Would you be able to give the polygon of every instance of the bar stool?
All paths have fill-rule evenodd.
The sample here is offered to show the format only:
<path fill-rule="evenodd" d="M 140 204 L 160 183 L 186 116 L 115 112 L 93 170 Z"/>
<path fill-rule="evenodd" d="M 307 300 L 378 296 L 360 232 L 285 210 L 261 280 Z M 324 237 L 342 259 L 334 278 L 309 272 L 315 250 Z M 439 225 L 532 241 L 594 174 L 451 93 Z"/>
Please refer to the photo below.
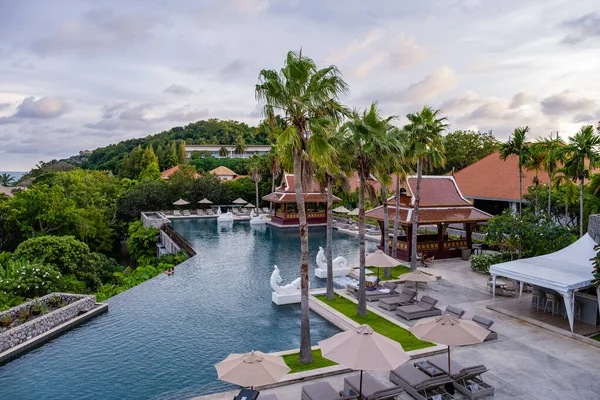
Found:
<path fill-rule="evenodd" d="M 579 320 L 581 320 L 581 304 L 579 301 L 575 301 L 574 304 L 574 320 L 577 320 L 579 316 Z M 566 307 L 565 309 L 564 318 L 568 317 L 567 316 Z"/>
<path fill-rule="evenodd" d="M 539 307 L 543 306 L 544 304 L 544 293 L 536 289 L 532 289 L 532 297 L 531 306 L 529 307 L 533 307 L 535 304 L 536 310 L 537 311 L 539 311 Z"/>
<path fill-rule="evenodd" d="M 546 299 L 544 309 L 544 314 L 547 310 L 549 305 L 551 306 L 552 315 L 554 316 L 555 312 L 555 310 L 559 304 L 559 302 L 557 296 L 553 294 L 547 293 L 546 294 Z"/>

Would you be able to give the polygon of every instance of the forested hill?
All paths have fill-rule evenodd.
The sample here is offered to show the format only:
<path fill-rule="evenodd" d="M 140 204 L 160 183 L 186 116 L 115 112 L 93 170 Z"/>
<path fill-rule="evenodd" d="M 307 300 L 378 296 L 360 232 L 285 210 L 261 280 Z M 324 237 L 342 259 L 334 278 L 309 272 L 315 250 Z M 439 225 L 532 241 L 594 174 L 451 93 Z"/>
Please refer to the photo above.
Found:
<path fill-rule="evenodd" d="M 155 152 L 165 151 L 176 142 L 184 142 L 188 144 L 205 144 L 234 145 L 241 139 L 246 145 L 263 144 L 268 144 L 272 142 L 263 129 L 251 127 L 246 124 L 235 121 L 226 121 L 215 119 L 210 119 L 191 123 L 184 127 L 175 127 L 169 130 L 142 138 L 130 139 L 93 150 L 80 165 L 85 168 L 117 171 L 117 167 L 126 155 L 139 145 L 143 148 L 151 145 Z"/>

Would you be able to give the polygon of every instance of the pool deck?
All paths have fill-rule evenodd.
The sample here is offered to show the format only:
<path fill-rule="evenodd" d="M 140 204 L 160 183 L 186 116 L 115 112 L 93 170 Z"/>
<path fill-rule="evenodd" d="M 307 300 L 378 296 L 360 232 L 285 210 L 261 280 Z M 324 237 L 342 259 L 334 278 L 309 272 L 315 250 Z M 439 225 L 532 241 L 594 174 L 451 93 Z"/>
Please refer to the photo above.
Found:
<path fill-rule="evenodd" d="M 439 300 L 437 306 L 443 309 L 448 305 L 458 306 L 466 310 L 465 318 L 470 319 L 474 313 L 494 320 L 493 330 L 498 333 L 498 339 L 470 346 L 452 347 L 452 358 L 463 364 L 485 364 L 490 371 L 483 375 L 484 381 L 495 387 L 494 399 L 583 399 L 600 398 L 600 371 L 597 364 L 600 359 L 600 348 L 510 316 L 487 308 L 492 304 L 491 294 L 486 291 L 487 276 L 470 270 L 468 261 L 452 259 L 436 261 L 427 270 L 435 275 L 440 275 L 443 279 L 429 284 L 426 289 L 419 289 L 419 294 L 427 294 Z M 301 398 L 301 388 L 308 382 L 298 382 L 261 391 L 265 394 L 275 394 L 279 400 L 297 400 Z M 337 390 L 343 390 L 343 378 L 347 374 L 321 377 L 317 380 L 328 382 Z M 239 391 L 230 391 L 196 398 L 210 400 L 230 400 Z M 388 380 L 388 372 L 372 371 L 373 375 L 390 388 L 394 385 Z M 414 323 L 398 319 L 394 314 L 377 307 L 377 301 L 367 305 L 398 320 L 406 326 Z M 508 306 L 514 303 L 514 299 L 497 299 L 496 306 Z M 407 399 L 413 398 L 405 393 L 398 398 Z M 455 398 L 465 398 L 457 394 Z"/>

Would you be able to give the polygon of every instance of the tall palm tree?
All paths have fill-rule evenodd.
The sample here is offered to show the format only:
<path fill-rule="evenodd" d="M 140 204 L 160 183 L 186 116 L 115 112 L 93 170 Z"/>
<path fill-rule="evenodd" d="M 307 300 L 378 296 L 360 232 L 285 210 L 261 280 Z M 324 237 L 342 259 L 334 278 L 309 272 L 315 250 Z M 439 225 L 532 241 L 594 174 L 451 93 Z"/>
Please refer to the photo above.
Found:
<path fill-rule="evenodd" d="M 554 174 L 558 168 L 558 164 L 562 162 L 562 150 L 565 144 L 564 143 L 557 133 L 557 137 L 554 139 L 551 134 L 549 138 L 543 138 L 533 145 L 544 154 L 542 166 L 544 170 L 548 173 L 548 216 L 551 216 L 552 190 L 551 191 L 554 179 Z"/>
<path fill-rule="evenodd" d="M 400 191 L 400 187 L 405 185 L 408 175 L 413 172 L 410 167 L 410 158 L 406 157 L 401 157 L 394 173 L 396 181 L 395 190 L 396 206 L 394 219 L 393 234 L 391 254 L 395 259 L 396 257 L 398 241 L 399 217 L 399 201 L 401 196 Z M 406 136 L 405 134 L 403 137 L 399 137 L 400 143 L 407 143 Z"/>
<path fill-rule="evenodd" d="M 282 173 L 282 169 L 279 152 L 276 146 L 272 145 L 270 150 L 267 155 L 269 170 L 271 174 L 272 181 L 272 185 L 271 192 L 275 192 L 275 186 L 277 177 Z M 273 203 L 271 201 L 269 208 L 270 214 L 272 211 Z"/>
<path fill-rule="evenodd" d="M 564 226 L 568 228 L 570 219 L 569 216 L 569 205 L 577 202 L 579 195 L 579 190 L 577 186 L 566 173 L 565 168 L 560 168 L 555 171 L 553 178 L 553 185 L 556 191 L 557 191 L 563 195 L 565 206 L 565 211 Z"/>
<path fill-rule="evenodd" d="M 15 178 L 11 175 L 7 173 L 3 173 L 1 174 L 0 175 L 0 185 L 5 186 L 5 187 L 8 186 L 12 185 L 15 181 Z"/>
<path fill-rule="evenodd" d="M 597 149 L 600 145 L 600 136 L 595 133 L 592 125 L 587 125 L 582 127 L 578 133 L 574 136 L 569 138 L 569 144 L 563 148 L 563 154 L 565 154 L 565 169 L 568 175 L 574 182 L 579 180 L 580 186 L 580 211 L 579 215 L 580 237 L 583 236 L 583 230 L 584 222 L 583 218 L 584 196 L 584 180 L 589 177 L 590 170 L 594 169 L 600 161 L 600 156 Z"/>
<path fill-rule="evenodd" d="M 223 158 L 228 157 L 229 153 L 229 152 L 226 146 L 222 146 L 219 150 L 219 156 Z"/>
<path fill-rule="evenodd" d="M 311 160 L 316 157 L 322 160 L 327 157 L 331 149 L 325 136 L 330 132 L 331 127 L 336 125 L 345 113 L 345 109 L 338 101 L 340 95 L 348 91 L 348 86 L 335 65 L 318 69 L 314 61 L 298 52 L 289 51 L 283 68 L 279 72 L 274 70 L 260 70 L 259 82 L 256 86 L 256 98 L 265 103 L 263 111 L 267 120 L 273 124 L 278 114 L 285 123 L 286 129 L 278 136 L 278 142 L 284 153 L 288 153 L 293 160 L 294 184 L 299 221 L 299 232 L 301 240 L 301 260 L 300 264 L 301 286 L 301 334 L 299 363 L 309 363 L 313 361 L 311 349 L 308 295 L 308 230 L 304 197 L 304 188 L 311 175 Z"/>
<path fill-rule="evenodd" d="M 537 216 L 539 205 L 539 171 L 543 169 L 544 165 L 547 155 L 542 147 L 539 146 L 540 143 L 534 143 L 530 148 L 529 155 L 525 161 L 524 167 L 529 171 L 535 171 L 535 176 L 533 180 L 535 187 L 535 213 Z"/>
<path fill-rule="evenodd" d="M 529 152 L 529 148 L 526 137 L 530 127 L 526 126 L 524 127 L 520 127 L 515 129 L 512 136 L 509 140 L 500 146 L 500 158 L 505 161 L 510 155 L 516 155 L 518 158 L 519 180 L 519 216 L 522 216 L 522 197 L 523 190 L 522 185 L 523 171 L 523 167 L 526 162 Z"/>
<path fill-rule="evenodd" d="M 241 157 L 246 151 L 247 148 L 244 137 L 241 134 L 237 136 L 236 143 L 234 149 L 234 153 Z"/>
<path fill-rule="evenodd" d="M 368 192 L 369 197 L 374 198 L 373 187 L 365 183 L 371 173 L 375 172 L 383 159 L 387 159 L 395 154 L 400 156 L 404 150 L 397 138 L 392 133 L 394 128 L 390 124 L 392 117 L 382 119 L 374 102 L 369 108 L 361 113 L 353 112 L 351 119 L 342 126 L 342 143 L 341 147 L 352 159 L 349 167 L 358 172 L 359 180 L 359 245 L 360 261 L 358 315 L 366 317 L 365 274 L 365 192 Z"/>
<path fill-rule="evenodd" d="M 259 156 L 255 154 L 249 158 L 247 163 L 248 167 L 248 172 L 251 178 L 255 183 L 255 187 L 256 201 L 255 205 L 257 214 L 258 216 L 259 204 L 259 189 L 258 184 L 262 179 L 263 161 Z"/>
<path fill-rule="evenodd" d="M 429 107 L 425 107 L 419 112 L 406 115 L 410 123 L 405 128 L 408 134 L 409 152 L 410 156 L 417 163 L 417 183 L 414 203 L 412 231 L 411 256 L 411 271 L 416 270 L 417 264 L 417 253 L 418 219 L 422 177 L 424 168 L 433 168 L 445 165 L 444 149 L 442 138 L 442 133 L 447 126 L 446 122 L 446 117 L 438 117 L 439 110 L 434 110 Z"/>

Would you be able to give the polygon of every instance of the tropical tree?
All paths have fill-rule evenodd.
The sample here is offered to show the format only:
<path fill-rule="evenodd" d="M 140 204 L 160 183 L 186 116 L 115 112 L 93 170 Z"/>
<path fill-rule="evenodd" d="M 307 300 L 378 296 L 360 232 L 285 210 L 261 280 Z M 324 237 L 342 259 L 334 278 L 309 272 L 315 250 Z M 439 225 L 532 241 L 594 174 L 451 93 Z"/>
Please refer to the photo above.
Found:
<path fill-rule="evenodd" d="M 557 134 L 556 140 L 552 138 L 551 134 L 549 138 L 544 138 L 533 145 L 537 150 L 541 151 L 544 155 L 542 166 L 544 170 L 548 173 L 548 215 L 551 216 L 551 199 L 552 191 L 551 189 L 553 185 L 554 175 L 558 167 L 559 162 L 562 162 L 562 150 L 565 144 Z"/>
<path fill-rule="evenodd" d="M 583 218 L 584 196 L 584 181 L 589 177 L 590 171 L 596 167 L 600 161 L 600 156 L 597 149 L 600 145 L 600 136 L 595 133 L 592 125 L 587 125 L 582 127 L 578 133 L 574 136 L 569 138 L 569 144 L 563 148 L 563 154 L 565 154 L 565 170 L 568 176 L 575 182 L 579 179 L 580 189 L 580 211 L 579 215 L 580 237 L 583 236 L 583 230 L 584 222 Z"/>
<path fill-rule="evenodd" d="M 395 190 L 396 206 L 395 211 L 391 255 L 396 258 L 398 238 L 399 220 L 399 201 L 401 196 L 400 193 L 400 184 L 405 185 L 408 175 L 412 173 L 410 159 L 408 156 L 408 152 L 405 152 L 404 156 L 400 157 L 398 161 L 395 165 L 394 173 L 396 181 Z M 407 132 L 403 130 L 396 130 L 396 133 L 401 144 L 408 143 L 408 139 Z"/>
<path fill-rule="evenodd" d="M 545 150 L 537 145 L 539 143 L 535 143 L 534 145 L 530 146 L 529 156 L 527 158 L 524 165 L 525 169 L 529 171 L 535 171 L 535 175 L 533 180 L 535 187 L 535 213 L 537 216 L 539 205 L 539 171 L 543 169 L 546 157 Z"/>
<path fill-rule="evenodd" d="M 417 264 L 418 215 L 419 211 L 422 175 L 425 168 L 430 169 L 444 165 L 445 161 L 442 139 L 442 133 L 446 126 L 446 117 L 438 117 L 439 110 L 434 110 L 429 107 L 425 107 L 419 112 L 406 115 L 410 123 L 405 128 L 408 135 L 409 153 L 411 158 L 416 161 L 417 169 L 417 182 L 414 205 L 412 231 L 411 256 L 411 271 L 416 270 Z"/>
<path fill-rule="evenodd" d="M 570 217 L 569 210 L 569 205 L 576 204 L 579 196 L 579 191 L 577 186 L 566 173 L 565 168 L 560 168 L 555 171 L 553 178 L 553 186 L 556 191 L 562 195 L 564 201 L 565 209 L 564 226 L 567 227 L 569 226 Z"/>
<path fill-rule="evenodd" d="M 358 172 L 359 180 L 359 245 L 360 261 L 358 315 L 366 317 L 367 311 L 366 307 L 365 284 L 365 191 L 371 199 L 375 199 L 375 194 L 372 186 L 365 183 L 367 178 L 381 166 L 384 160 L 388 160 L 394 155 L 402 155 L 403 149 L 393 132 L 394 128 L 390 123 L 392 117 L 382 118 L 379 113 L 376 103 L 372 103 L 370 107 L 361 113 L 353 112 L 349 121 L 342 126 L 343 139 L 341 148 L 353 158 L 349 167 Z"/>
<path fill-rule="evenodd" d="M 268 167 L 271 174 L 271 192 L 275 191 L 277 177 L 281 174 L 282 170 L 281 162 L 279 152 L 275 145 L 272 145 L 270 150 L 267 156 Z M 270 202 L 269 208 L 270 214 L 272 211 L 273 203 Z"/>
<path fill-rule="evenodd" d="M 227 147 L 223 146 L 219 149 L 219 156 L 223 158 L 228 157 L 229 153 Z"/>
<path fill-rule="evenodd" d="M 318 69 L 313 60 L 303 56 L 301 52 L 289 51 L 284 66 L 279 72 L 274 70 L 261 70 L 256 88 L 256 97 L 265 103 L 263 110 L 266 118 L 273 125 L 278 115 L 284 122 L 286 127 L 278 137 L 277 141 L 283 152 L 289 154 L 293 161 L 294 183 L 299 220 L 299 232 L 301 240 L 301 261 L 300 265 L 301 285 L 301 337 L 299 363 L 309 363 L 313 361 L 311 349 L 308 295 L 308 230 L 304 197 L 304 187 L 311 177 L 312 163 L 313 158 L 323 159 L 328 157 L 331 149 L 325 136 L 329 133 L 331 127 L 335 126 L 345 112 L 345 108 L 338 101 L 339 96 L 347 91 L 348 86 L 335 66 Z"/>
<path fill-rule="evenodd" d="M 522 189 L 523 167 L 526 162 L 529 152 L 529 148 L 526 137 L 530 127 L 526 126 L 524 127 L 520 127 L 515 129 L 512 135 L 507 142 L 503 143 L 500 147 L 500 158 L 505 161 L 510 155 L 516 155 L 518 158 L 519 180 L 519 215 L 522 215 L 522 209 L 523 187 Z"/>
<path fill-rule="evenodd" d="M 8 186 L 12 185 L 15 181 L 15 178 L 11 175 L 7 173 L 4 173 L 0 174 L 0 185 L 3 186 Z"/>
<path fill-rule="evenodd" d="M 255 183 L 255 187 L 256 201 L 255 205 L 257 214 L 258 214 L 259 202 L 259 187 L 258 185 L 262 178 L 263 163 L 260 157 L 256 154 L 249 158 L 247 163 L 248 167 L 249 174 L 252 179 Z"/>
<path fill-rule="evenodd" d="M 245 153 L 247 148 L 246 143 L 244 138 L 240 133 L 237 137 L 235 146 L 233 152 L 239 156 L 241 156 Z"/>

